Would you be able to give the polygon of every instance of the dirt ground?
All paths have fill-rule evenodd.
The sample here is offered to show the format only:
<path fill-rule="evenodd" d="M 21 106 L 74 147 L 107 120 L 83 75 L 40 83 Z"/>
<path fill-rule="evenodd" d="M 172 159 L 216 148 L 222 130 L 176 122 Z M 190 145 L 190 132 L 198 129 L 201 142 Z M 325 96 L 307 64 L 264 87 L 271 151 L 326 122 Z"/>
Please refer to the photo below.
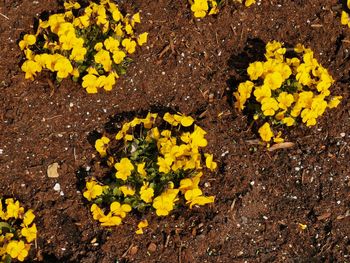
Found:
<path fill-rule="evenodd" d="M 149 32 L 149 43 L 133 56 L 134 62 L 112 91 L 89 96 L 79 85 L 67 79 L 53 90 L 48 83 L 49 74 L 42 74 L 33 82 L 25 80 L 20 68 L 22 55 L 16 43 L 23 32 L 30 32 L 34 18 L 44 11 L 57 11 L 57 1 L 0 0 L 0 7 L 0 62 L 0 195 L 4 197 L 13 196 L 26 206 L 35 209 L 38 232 L 37 246 L 31 250 L 28 262 L 181 262 L 350 262 L 350 105 L 349 101 L 350 45 L 350 28 L 340 26 L 340 6 L 336 0 L 279 0 L 259 1 L 249 9 L 237 4 L 226 5 L 217 16 L 198 20 L 194 19 L 186 0 L 143 0 L 121 1 L 120 5 L 128 12 L 142 11 L 142 23 L 139 30 Z M 110 230 L 103 228 L 91 218 L 88 204 L 80 192 L 83 171 L 94 172 L 90 162 L 95 152 L 88 139 L 92 131 L 103 132 L 105 125 L 113 115 L 128 112 L 138 113 L 155 107 L 169 107 L 193 116 L 208 133 L 209 151 L 213 153 L 221 166 L 214 177 L 209 179 L 207 191 L 217 197 L 214 205 L 189 210 L 179 209 L 166 218 L 157 218 L 153 213 L 146 216 L 150 224 L 144 235 L 134 235 L 137 219 L 129 216 L 123 225 Z M 313 49 L 316 57 L 331 73 L 336 81 L 333 94 L 344 96 L 341 105 L 325 114 L 314 128 L 301 126 L 287 130 L 287 139 L 296 145 L 292 148 L 269 152 L 264 147 L 248 143 L 258 137 L 246 119 L 232 108 L 231 93 L 242 69 L 261 56 L 261 46 L 272 39 L 291 45 L 301 43 Z M 60 165 L 58 178 L 47 178 L 47 166 L 56 162 Z M 55 183 L 60 183 L 61 193 L 54 190 Z M 307 225 L 303 231 L 299 224 Z"/>

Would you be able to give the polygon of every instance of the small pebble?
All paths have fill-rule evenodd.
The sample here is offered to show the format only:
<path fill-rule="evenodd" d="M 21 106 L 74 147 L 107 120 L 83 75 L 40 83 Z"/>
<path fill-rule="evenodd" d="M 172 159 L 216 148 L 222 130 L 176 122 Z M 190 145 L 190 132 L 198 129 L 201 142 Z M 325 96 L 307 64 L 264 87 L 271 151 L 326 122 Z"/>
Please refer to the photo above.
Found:
<path fill-rule="evenodd" d="M 155 252 L 157 248 L 157 245 L 154 243 L 150 243 L 148 247 L 148 251 L 151 252 Z"/>
<path fill-rule="evenodd" d="M 62 191 L 61 190 L 60 184 L 58 183 L 55 184 L 53 189 L 58 192 Z"/>
<path fill-rule="evenodd" d="M 347 134 L 343 132 L 339 134 L 341 135 L 340 136 L 344 138 L 346 135 Z"/>

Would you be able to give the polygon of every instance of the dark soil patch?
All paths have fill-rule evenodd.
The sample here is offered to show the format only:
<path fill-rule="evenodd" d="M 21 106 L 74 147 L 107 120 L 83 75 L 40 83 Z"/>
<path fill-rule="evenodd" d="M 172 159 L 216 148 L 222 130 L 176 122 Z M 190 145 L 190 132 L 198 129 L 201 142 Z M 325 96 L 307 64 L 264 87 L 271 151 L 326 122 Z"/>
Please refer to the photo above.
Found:
<path fill-rule="evenodd" d="M 0 2 L 0 11 L 10 19 L 0 16 L 0 122 L 0 195 L 13 196 L 36 211 L 39 233 L 37 249 L 33 249 L 29 261 L 36 262 L 292 262 L 350 262 L 350 150 L 349 57 L 350 29 L 340 25 L 340 13 L 336 0 L 293 1 L 281 0 L 262 1 L 248 9 L 238 5 L 226 6 L 217 17 L 209 17 L 201 21 L 194 20 L 186 1 L 161 0 L 157 1 L 145 0 L 123 1 L 122 6 L 128 11 L 142 10 L 143 23 L 141 29 L 150 33 L 148 45 L 135 55 L 134 62 L 112 92 L 89 95 L 80 87 L 69 80 L 65 81 L 55 90 L 51 90 L 45 75 L 41 75 L 33 82 L 26 81 L 20 69 L 21 53 L 16 43 L 21 33 L 30 31 L 34 17 L 46 10 L 58 10 L 55 1 L 23 1 L 5 0 Z M 91 217 L 88 206 L 78 189 L 79 179 L 77 171 L 88 166 L 95 152 L 88 140 L 91 131 L 102 132 L 110 117 L 123 112 L 150 110 L 153 106 L 170 107 L 194 116 L 203 115 L 197 121 L 208 133 L 209 149 L 220 163 L 221 169 L 209 183 L 208 192 L 217 196 L 215 206 L 176 211 L 168 218 L 158 218 L 154 215 L 147 215 L 150 226 L 142 237 L 134 234 L 137 221 L 130 216 L 123 225 L 110 231 L 102 228 Z M 228 92 L 233 82 L 240 80 L 239 68 L 262 55 L 250 47 L 274 39 L 293 45 L 299 42 L 311 48 L 324 67 L 328 68 L 336 80 L 333 92 L 344 97 L 340 107 L 325 114 L 315 128 L 302 127 L 289 130 L 288 139 L 296 143 L 295 148 L 268 153 L 265 148 L 248 145 L 247 140 L 256 138 L 244 117 L 237 114 L 230 106 Z M 55 162 L 60 163 L 59 178 L 51 179 L 46 176 L 47 166 Z M 159 59 L 159 54 L 171 41 L 174 46 Z M 60 183 L 63 195 L 53 190 L 55 183 Z M 299 223 L 307 225 L 307 229 L 301 230 Z"/>

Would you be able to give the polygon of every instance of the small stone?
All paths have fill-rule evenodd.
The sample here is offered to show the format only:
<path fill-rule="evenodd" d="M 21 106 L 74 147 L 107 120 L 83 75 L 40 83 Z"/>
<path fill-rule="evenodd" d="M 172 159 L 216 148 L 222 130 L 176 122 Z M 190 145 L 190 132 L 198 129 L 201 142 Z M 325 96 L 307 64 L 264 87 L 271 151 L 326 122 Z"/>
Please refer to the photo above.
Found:
<path fill-rule="evenodd" d="M 58 178 L 59 176 L 58 172 L 59 164 L 57 163 L 52 163 L 54 164 L 50 164 L 47 169 L 47 176 L 50 178 Z"/>
<path fill-rule="evenodd" d="M 340 136 L 344 138 L 346 135 L 347 134 L 343 132 L 339 134 L 341 135 Z"/>
<path fill-rule="evenodd" d="M 60 184 L 58 183 L 55 184 L 53 189 L 58 192 L 62 191 L 61 190 Z"/>
<path fill-rule="evenodd" d="M 149 244 L 148 249 L 149 252 L 155 252 L 157 249 L 157 245 L 156 244 L 152 242 L 152 243 Z"/>

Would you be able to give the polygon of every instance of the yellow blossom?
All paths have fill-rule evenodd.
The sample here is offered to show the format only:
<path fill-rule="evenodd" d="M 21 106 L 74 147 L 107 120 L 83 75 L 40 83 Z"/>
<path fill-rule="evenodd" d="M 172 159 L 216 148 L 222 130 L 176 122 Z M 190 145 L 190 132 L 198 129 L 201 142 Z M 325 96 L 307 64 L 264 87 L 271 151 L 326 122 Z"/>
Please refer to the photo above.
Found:
<path fill-rule="evenodd" d="M 138 223 L 138 229 L 134 232 L 137 234 L 143 234 L 143 228 L 147 227 L 148 225 L 148 221 L 145 219 L 141 221 Z"/>
<path fill-rule="evenodd" d="M 26 72 L 25 73 L 25 78 L 27 79 L 34 80 L 34 75 L 35 77 L 37 72 L 41 72 L 42 68 L 37 62 L 30 60 L 26 60 L 21 67 L 22 71 Z"/>
<path fill-rule="evenodd" d="M 193 4 L 191 5 L 191 9 L 193 13 L 194 11 L 194 16 L 197 18 L 201 18 L 205 17 L 207 12 L 209 8 L 207 0 L 194 0 Z"/>
<path fill-rule="evenodd" d="M 30 227 L 26 227 L 22 228 L 21 232 L 22 236 L 24 236 L 26 239 L 28 243 L 29 243 L 36 239 L 37 235 L 37 229 L 35 224 L 34 224 Z"/>
<path fill-rule="evenodd" d="M 102 195 L 103 189 L 104 188 L 95 181 L 96 180 L 92 180 L 88 182 L 87 181 L 86 186 L 87 190 L 83 193 L 83 196 L 89 201 L 90 201 L 101 195 Z"/>
<path fill-rule="evenodd" d="M 25 34 L 23 38 L 24 39 L 20 41 L 19 44 L 20 49 L 23 50 L 36 43 L 36 36 L 34 35 L 29 34 Z"/>
<path fill-rule="evenodd" d="M 33 214 L 33 210 L 29 209 L 24 215 L 23 219 L 23 223 L 25 226 L 29 226 L 33 221 L 35 217 L 34 212 Z"/>
<path fill-rule="evenodd" d="M 154 192 L 153 188 L 149 187 L 149 183 L 144 183 L 142 187 L 140 189 L 140 196 L 143 201 L 147 203 L 151 203 L 152 201 L 153 195 L 154 197 Z"/>
<path fill-rule="evenodd" d="M 127 39 L 123 39 L 122 44 L 123 48 L 124 47 L 127 52 L 127 53 L 131 54 L 135 52 L 136 46 L 136 42 L 133 40 L 126 38 Z"/>
<path fill-rule="evenodd" d="M 107 137 L 103 136 L 101 139 L 97 139 L 95 143 L 95 148 L 99 153 L 102 156 L 100 157 L 105 157 L 107 153 L 106 151 L 109 143 L 110 141 L 111 140 Z"/>
<path fill-rule="evenodd" d="M 133 196 L 135 193 L 135 191 L 136 190 L 132 189 L 132 187 L 128 186 L 124 186 L 126 185 L 119 187 L 119 190 L 123 192 L 121 193 L 123 193 L 125 197 L 128 196 Z"/>
<path fill-rule="evenodd" d="M 121 218 L 125 218 L 127 213 L 131 211 L 132 208 L 131 207 L 129 204 L 120 204 L 120 203 L 116 201 L 111 203 L 110 208 L 111 213 L 116 216 L 120 216 Z"/>
<path fill-rule="evenodd" d="M 213 161 L 213 154 L 204 154 L 206 158 L 206 167 L 212 171 L 214 171 L 217 167 L 217 163 Z"/>
<path fill-rule="evenodd" d="M 115 175 L 116 175 L 116 178 L 121 179 L 124 181 L 128 180 L 127 179 L 131 174 L 131 173 L 134 169 L 134 167 L 130 160 L 127 158 L 122 158 L 120 162 L 116 163 L 115 166 L 114 166 L 117 171 Z"/>
<path fill-rule="evenodd" d="M 64 57 L 62 57 L 58 59 L 54 67 L 54 70 L 57 71 L 57 77 L 62 79 L 67 78 L 69 74 L 73 72 L 73 68 L 70 61 L 66 58 Z"/>
<path fill-rule="evenodd" d="M 147 176 L 147 172 L 145 170 L 145 165 L 146 163 L 144 162 L 137 165 L 137 171 L 142 177 L 146 177 Z"/>
<path fill-rule="evenodd" d="M 273 133 L 270 127 L 270 124 L 266 122 L 259 128 L 259 130 L 258 131 L 262 140 L 266 142 L 270 142 L 271 138 L 273 137 Z"/>
<path fill-rule="evenodd" d="M 18 259 L 20 261 L 24 261 L 24 260 L 28 255 L 28 250 L 26 247 L 25 243 L 22 241 L 11 240 L 7 246 L 6 248 L 6 252 L 14 259 Z"/>
<path fill-rule="evenodd" d="M 141 46 L 147 42 L 148 33 L 147 32 L 143 32 L 145 33 L 140 34 L 137 39 L 137 42 L 139 46 Z"/>

